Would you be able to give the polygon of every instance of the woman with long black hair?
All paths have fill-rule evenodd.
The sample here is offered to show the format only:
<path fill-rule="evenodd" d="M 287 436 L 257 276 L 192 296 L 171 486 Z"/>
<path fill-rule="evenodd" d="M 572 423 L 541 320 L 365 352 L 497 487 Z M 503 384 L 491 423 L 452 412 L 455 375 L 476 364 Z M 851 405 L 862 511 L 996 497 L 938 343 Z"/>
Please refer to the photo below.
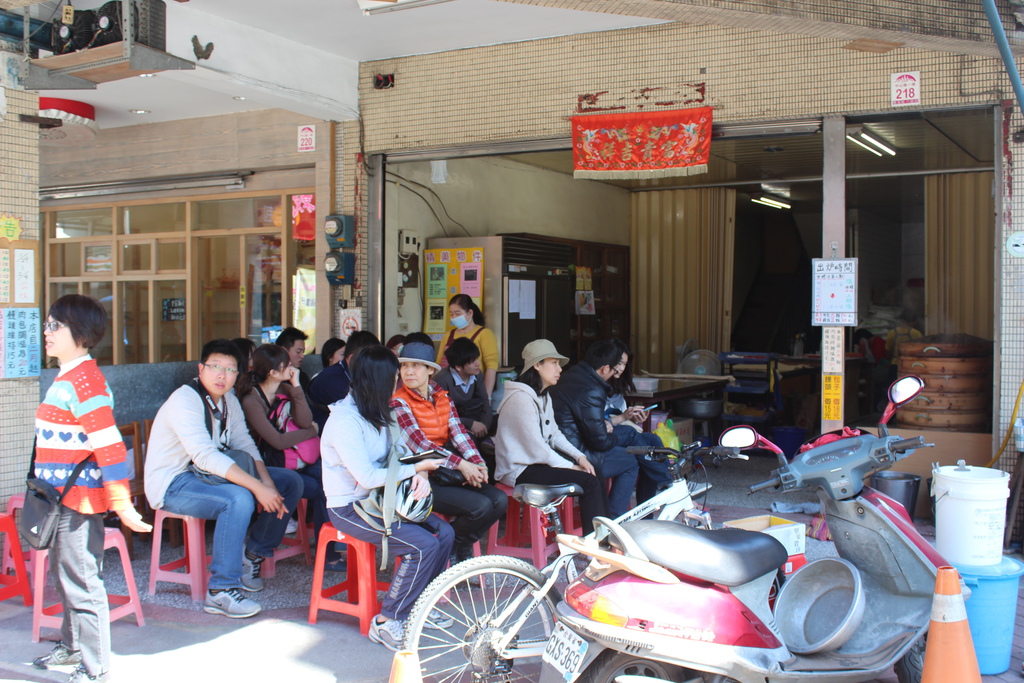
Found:
<path fill-rule="evenodd" d="M 368 497 L 371 490 L 385 484 L 390 453 L 399 436 L 389 403 L 398 379 L 398 358 L 383 345 L 373 345 L 362 350 L 351 366 L 352 380 L 348 396 L 334 405 L 323 431 L 321 443 L 324 484 L 331 523 L 341 532 L 380 546 L 384 534 L 366 522 L 353 504 Z M 455 535 L 448 524 L 434 514 L 419 524 L 406 521 L 393 523 L 387 545 L 388 554 L 403 558 L 381 607 L 381 613 L 373 620 L 368 635 L 371 640 L 397 651 L 403 643 L 406 620 L 422 590 L 446 567 Z M 431 492 L 426 473 L 436 468 L 440 461 L 432 459 L 399 466 L 398 481 L 412 478 L 412 495 L 422 498 Z M 431 625 L 442 628 L 452 625 L 438 613 Z"/>
<path fill-rule="evenodd" d="M 450 321 L 453 327 L 445 336 L 444 341 L 437 350 L 435 362 L 442 368 L 447 367 L 445 351 L 456 338 L 466 338 L 473 342 L 480 349 L 484 386 L 489 396 L 493 393 L 499 364 L 499 353 L 497 341 L 493 331 L 485 327 L 486 320 L 479 306 L 467 294 L 457 294 L 450 299 L 449 306 Z"/>

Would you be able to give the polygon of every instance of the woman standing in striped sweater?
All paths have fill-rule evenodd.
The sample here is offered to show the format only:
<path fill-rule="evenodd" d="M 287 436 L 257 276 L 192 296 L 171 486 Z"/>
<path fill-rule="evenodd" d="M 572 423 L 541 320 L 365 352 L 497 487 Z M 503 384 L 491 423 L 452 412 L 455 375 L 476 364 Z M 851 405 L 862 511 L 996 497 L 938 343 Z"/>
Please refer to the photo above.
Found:
<path fill-rule="evenodd" d="M 65 295 L 53 303 L 44 326 L 45 352 L 59 361 L 60 369 L 36 413 L 35 475 L 62 491 L 74 466 L 84 460 L 88 461 L 65 498 L 51 552 L 51 566 L 63 607 L 62 641 L 48 654 L 33 660 L 36 668 L 77 665 L 68 682 L 105 681 L 109 677 L 110 653 L 109 607 L 102 576 L 104 545 L 103 517 L 112 509 L 129 529 L 141 532 L 151 531 L 152 526 L 144 522 L 130 501 L 125 447 L 114 420 L 112 399 L 108 386 L 89 350 L 103 338 L 107 322 L 106 312 L 97 300 L 81 295 Z"/>

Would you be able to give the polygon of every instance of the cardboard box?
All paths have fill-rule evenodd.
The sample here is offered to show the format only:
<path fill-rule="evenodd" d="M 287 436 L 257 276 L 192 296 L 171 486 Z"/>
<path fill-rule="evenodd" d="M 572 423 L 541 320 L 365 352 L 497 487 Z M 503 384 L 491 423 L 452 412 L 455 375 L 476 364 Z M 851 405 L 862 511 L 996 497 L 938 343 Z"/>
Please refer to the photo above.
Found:
<path fill-rule="evenodd" d="M 680 444 L 684 446 L 694 441 L 694 422 L 692 418 L 673 417 L 672 419 L 674 430 L 680 441 Z"/>
<path fill-rule="evenodd" d="M 798 523 L 771 515 L 762 515 L 725 522 L 724 526 L 730 528 L 738 528 L 766 533 L 774 537 L 782 543 L 790 556 L 803 554 L 805 550 L 805 544 L 806 524 Z"/>

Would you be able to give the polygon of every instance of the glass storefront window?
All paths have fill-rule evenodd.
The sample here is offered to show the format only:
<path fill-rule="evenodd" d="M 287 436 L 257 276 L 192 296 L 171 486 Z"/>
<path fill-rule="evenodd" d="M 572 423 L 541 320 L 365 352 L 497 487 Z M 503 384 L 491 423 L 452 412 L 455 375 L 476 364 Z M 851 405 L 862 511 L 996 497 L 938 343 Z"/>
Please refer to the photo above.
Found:
<path fill-rule="evenodd" d="M 85 273 L 109 273 L 113 271 L 112 252 L 112 247 L 109 245 L 87 245 L 85 248 Z"/>
<path fill-rule="evenodd" d="M 240 336 L 239 311 L 244 305 L 241 290 L 238 237 L 201 238 L 198 242 L 199 256 L 199 271 L 196 278 L 200 288 L 200 345 L 212 339 L 223 338 L 231 339 Z"/>
<path fill-rule="evenodd" d="M 154 316 L 158 310 L 160 316 L 156 326 L 155 345 L 155 359 L 159 362 L 187 361 L 186 328 L 187 307 L 186 294 L 186 284 L 184 280 L 174 280 L 172 281 L 154 281 L 155 299 Z"/>
<path fill-rule="evenodd" d="M 82 275 L 82 244 L 73 242 L 65 243 L 58 242 L 50 245 L 50 252 L 51 258 L 48 266 L 50 277 L 73 277 Z"/>
<path fill-rule="evenodd" d="M 309 338 L 306 342 L 306 347 L 312 349 L 317 347 L 316 325 L 316 285 L 315 254 L 316 216 L 315 194 L 298 194 L 290 196 L 292 247 L 295 254 L 294 273 L 292 280 L 292 325 L 308 334 Z"/>
<path fill-rule="evenodd" d="M 186 228 L 186 203 L 181 203 L 161 204 L 123 207 L 121 233 L 127 235 L 133 235 L 166 232 L 183 232 Z"/>
<path fill-rule="evenodd" d="M 83 293 L 100 301 L 106 310 L 109 321 L 107 331 L 100 343 L 89 352 L 101 365 L 108 365 L 113 363 L 114 327 L 112 323 L 114 319 L 113 304 L 113 285 L 111 281 L 105 282 L 85 282 Z"/>
<path fill-rule="evenodd" d="M 167 241 L 157 241 L 157 270 L 161 272 L 186 269 L 186 246 L 184 241 L 173 242 Z"/>
<path fill-rule="evenodd" d="M 149 289 L 150 282 L 141 281 L 119 282 L 119 288 L 121 304 L 121 327 L 123 338 L 123 363 L 149 363 L 149 318 L 150 312 Z"/>
<path fill-rule="evenodd" d="M 151 270 L 151 260 L 152 246 L 149 242 L 133 244 L 130 243 L 121 245 L 121 271 L 147 271 Z"/>
<path fill-rule="evenodd" d="M 245 198 L 197 202 L 196 230 L 215 230 L 249 228 L 283 228 L 283 222 L 281 196 Z"/>
<path fill-rule="evenodd" d="M 274 235 L 250 235 L 245 238 L 246 267 L 247 277 L 245 284 L 247 294 L 243 335 L 253 339 L 262 339 L 266 331 L 272 327 L 279 328 L 281 319 L 282 270 L 281 251 L 281 239 Z"/>
<path fill-rule="evenodd" d="M 60 211 L 56 213 L 55 230 L 54 237 L 61 239 L 108 235 L 113 235 L 113 209 L 109 207 L 92 209 Z"/>

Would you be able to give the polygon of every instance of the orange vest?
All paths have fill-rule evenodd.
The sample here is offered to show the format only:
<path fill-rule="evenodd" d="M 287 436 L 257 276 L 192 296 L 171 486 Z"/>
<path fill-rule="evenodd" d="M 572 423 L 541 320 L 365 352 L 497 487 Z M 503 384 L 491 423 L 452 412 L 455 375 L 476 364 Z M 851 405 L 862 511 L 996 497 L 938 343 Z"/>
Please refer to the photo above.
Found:
<path fill-rule="evenodd" d="M 433 386 L 433 401 L 423 398 L 418 392 L 410 390 L 403 385 L 394 393 L 393 398 L 402 399 L 410 408 L 417 421 L 419 428 L 430 441 L 439 446 L 444 446 L 449 440 L 449 427 L 448 423 L 452 413 L 450 400 L 447 391 Z"/>

